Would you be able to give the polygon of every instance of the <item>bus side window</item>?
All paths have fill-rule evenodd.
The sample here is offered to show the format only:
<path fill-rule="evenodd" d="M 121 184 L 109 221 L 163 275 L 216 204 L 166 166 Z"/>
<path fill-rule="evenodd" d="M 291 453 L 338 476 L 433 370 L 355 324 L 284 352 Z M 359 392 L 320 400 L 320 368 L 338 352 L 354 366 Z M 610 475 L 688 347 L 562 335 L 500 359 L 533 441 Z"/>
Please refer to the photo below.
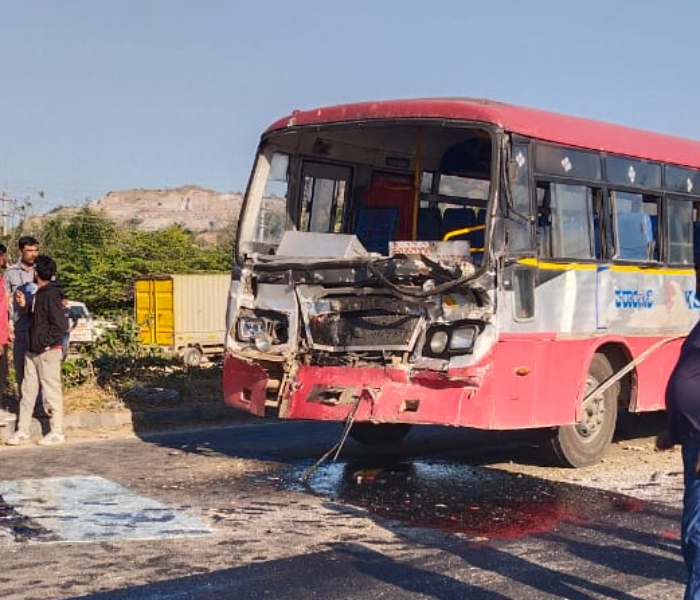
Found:
<path fill-rule="evenodd" d="M 590 259 L 594 257 L 592 227 L 592 189 L 583 185 L 563 184 L 552 184 L 552 247 L 555 257 L 579 259 Z"/>
<path fill-rule="evenodd" d="M 579 185 L 555 183 L 539 183 L 537 191 L 538 215 L 538 244 L 540 256 L 545 257 L 573 259 L 594 259 L 593 222 L 593 191 L 590 187 Z"/>
<path fill-rule="evenodd" d="M 693 205 L 691 201 L 685 198 L 668 197 L 666 206 L 667 240 L 668 253 L 667 258 L 669 263 L 689 265 L 694 263 L 694 248 L 695 232 L 697 224 L 693 220 Z"/>
<path fill-rule="evenodd" d="M 529 164 L 529 152 L 526 144 L 514 144 L 512 150 L 512 158 L 509 163 L 510 198 L 513 210 L 508 209 L 505 224 L 505 229 L 507 249 L 516 254 L 533 251 L 532 218 L 532 213 L 529 177 L 530 173 Z"/>
<path fill-rule="evenodd" d="M 645 261 L 653 261 L 658 260 L 658 203 L 656 197 L 627 192 L 615 191 L 612 194 L 615 219 L 616 245 L 616 258 L 624 260 Z"/>

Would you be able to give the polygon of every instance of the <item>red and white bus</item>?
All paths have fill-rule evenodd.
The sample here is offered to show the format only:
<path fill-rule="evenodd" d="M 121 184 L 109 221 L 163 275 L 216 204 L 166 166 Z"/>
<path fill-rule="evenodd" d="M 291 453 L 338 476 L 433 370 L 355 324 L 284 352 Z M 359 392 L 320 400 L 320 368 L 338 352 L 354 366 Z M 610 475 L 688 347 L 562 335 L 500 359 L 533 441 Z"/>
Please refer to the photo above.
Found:
<path fill-rule="evenodd" d="M 352 435 L 367 442 L 397 441 L 412 424 L 436 424 L 500 430 L 549 428 L 548 446 L 560 462 L 577 467 L 593 463 L 603 455 L 614 433 L 618 410 L 638 412 L 663 409 L 665 383 L 677 357 L 681 340 L 699 316 L 694 265 L 700 246 L 697 222 L 700 206 L 700 142 L 491 101 L 453 98 L 366 102 L 295 112 L 273 123 L 262 136 L 238 226 L 235 267 L 229 301 L 224 379 L 225 402 L 259 416 L 334 421 L 354 420 Z M 602 393 L 589 393 L 651 347 L 650 355 Z"/>

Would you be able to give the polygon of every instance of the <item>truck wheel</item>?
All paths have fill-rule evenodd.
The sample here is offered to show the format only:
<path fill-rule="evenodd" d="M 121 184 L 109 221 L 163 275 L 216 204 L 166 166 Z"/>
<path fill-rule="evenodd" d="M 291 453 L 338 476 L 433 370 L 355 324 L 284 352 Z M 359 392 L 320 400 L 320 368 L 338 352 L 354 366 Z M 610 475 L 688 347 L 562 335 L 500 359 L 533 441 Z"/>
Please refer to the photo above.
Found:
<path fill-rule="evenodd" d="M 183 362 L 186 366 L 191 367 L 197 367 L 201 365 L 203 359 L 203 355 L 200 349 L 196 347 L 188 347 L 183 354 Z"/>
<path fill-rule="evenodd" d="M 403 424 L 385 423 L 377 424 L 366 422 L 361 423 L 355 423 L 350 430 L 350 436 L 356 441 L 364 445 L 373 446 L 380 446 L 393 445 L 399 443 L 409 432 L 411 428 L 411 424 Z"/>
<path fill-rule="evenodd" d="M 580 468 L 597 463 L 605 454 L 612 440 L 617 420 L 617 401 L 620 390 L 619 381 L 603 393 L 601 397 L 591 399 L 584 408 L 582 420 L 573 425 L 559 426 L 554 435 L 545 442 L 544 451 L 560 466 Z M 602 354 L 595 354 L 590 365 L 586 381 L 586 393 L 591 391 L 613 375 L 613 369 L 607 357 Z"/>

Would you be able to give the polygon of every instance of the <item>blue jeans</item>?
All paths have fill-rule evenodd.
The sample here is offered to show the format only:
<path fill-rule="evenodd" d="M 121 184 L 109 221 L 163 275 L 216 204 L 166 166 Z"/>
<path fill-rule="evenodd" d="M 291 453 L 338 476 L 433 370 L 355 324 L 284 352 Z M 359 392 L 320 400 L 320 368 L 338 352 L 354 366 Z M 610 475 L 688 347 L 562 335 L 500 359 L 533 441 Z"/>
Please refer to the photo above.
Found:
<path fill-rule="evenodd" d="M 16 377 L 18 395 L 21 395 L 21 389 L 24 376 L 24 363 L 25 357 L 29 344 L 29 335 L 28 330 L 23 330 L 15 331 L 15 338 L 13 348 L 13 359 Z"/>
<path fill-rule="evenodd" d="M 700 440 L 693 440 L 683 444 L 682 451 L 684 470 L 684 484 L 685 488 L 684 495 L 681 534 L 681 547 L 685 564 L 689 574 L 684 600 L 700 600 L 700 478 L 696 471 L 696 465 L 700 451 Z"/>

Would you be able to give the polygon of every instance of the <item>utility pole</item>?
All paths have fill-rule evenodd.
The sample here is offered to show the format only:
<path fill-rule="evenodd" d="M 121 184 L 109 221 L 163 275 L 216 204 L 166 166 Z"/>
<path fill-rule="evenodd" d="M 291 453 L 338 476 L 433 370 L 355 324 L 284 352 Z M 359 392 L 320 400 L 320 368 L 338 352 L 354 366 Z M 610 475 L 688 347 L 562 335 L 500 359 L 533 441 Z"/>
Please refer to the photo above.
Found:
<path fill-rule="evenodd" d="M 2 219 L 2 235 L 4 239 L 7 233 L 7 218 L 8 214 L 7 209 L 7 205 L 9 200 L 6 188 L 3 188 L 2 193 L 0 197 L 1 209 L 0 215 Z"/>

